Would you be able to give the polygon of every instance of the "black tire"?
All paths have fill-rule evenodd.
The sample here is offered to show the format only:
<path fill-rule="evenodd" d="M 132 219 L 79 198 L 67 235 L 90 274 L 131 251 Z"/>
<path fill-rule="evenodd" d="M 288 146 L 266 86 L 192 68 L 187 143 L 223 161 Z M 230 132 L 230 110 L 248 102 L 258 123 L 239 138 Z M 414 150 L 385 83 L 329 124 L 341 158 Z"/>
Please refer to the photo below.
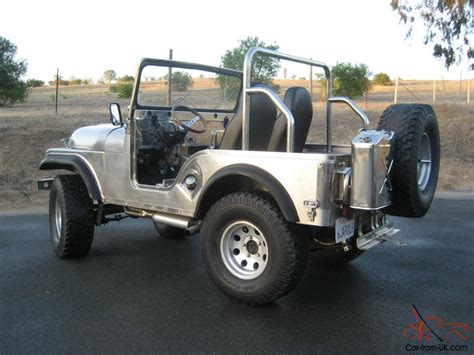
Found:
<path fill-rule="evenodd" d="M 50 191 L 49 212 L 49 220 L 51 239 L 54 251 L 57 256 L 61 258 L 74 258 L 83 257 L 87 255 L 91 247 L 94 234 L 94 223 L 95 225 L 93 202 L 89 196 L 86 186 L 82 179 L 79 175 L 60 175 L 55 178 Z"/>
<path fill-rule="evenodd" d="M 260 305 L 269 303 L 289 293 L 303 276 L 308 262 L 309 248 L 308 238 L 297 236 L 293 226 L 286 221 L 278 209 L 270 202 L 262 197 L 249 193 L 235 193 L 224 197 L 215 203 L 205 216 L 201 230 L 201 251 L 205 267 L 211 279 L 224 293 L 240 302 L 251 305 Z M 221 244 L 225 239 L 225 232 L 233 225 L 240 222 L 250 224 L 257 228 L 253 229 L 254 237 L 265 236 L 263 244 L 268 255 L 261 255 L 265 263 L 260 274 L 252 279 L 245 279 L 230 271 L 229 267 L 225 265 Z M 252 251 L 243 251 L 243 253 L 252 253 Z M 252 235 L 246 238 L 252 239 Z M 256 256 L 260 255 L 255 251 Z"/>
<path fill-rule="evenodd" d="M 438 125 L 435 114 L 431 106 L 422 104 L 397 104 L 389 107 L 384 111 L 378 125 L 379 129 L 395 132 L 391 155 L 393 162 L 390 178 L 392 189 L 391 195 L 392 205 L 385 210 L 388 214 L 405 217 L 421 217 L 425 215 L 431 204 L 436 188 L 438 178 L 440 158 L 440 141 Z M 429 173 L 420 173 L 422 183 L 419 184 L 418 168 L 424 166 L 418 160 L 423 149 L 430 152 L 430 165 Z M 425 143 L 428 139 L 429 144 Z"/>
<path fill-rule="evenodd" d="M 155 228 L 159 235 L 162 237 L 166 239 L 182 239 L 185 237 L 184 230 L 182 229 L 167 225 L 160 223 L 154 223 Z"/>

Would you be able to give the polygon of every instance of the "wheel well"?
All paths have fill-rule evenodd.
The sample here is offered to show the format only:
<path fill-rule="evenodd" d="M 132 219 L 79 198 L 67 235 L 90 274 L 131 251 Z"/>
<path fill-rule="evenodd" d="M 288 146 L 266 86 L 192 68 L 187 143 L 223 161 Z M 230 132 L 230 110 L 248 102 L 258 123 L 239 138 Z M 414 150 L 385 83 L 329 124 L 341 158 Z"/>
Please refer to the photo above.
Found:
<path fill-rule="evenodd" d="M 232 193 L 239 192 L 251 192 L 262 196 L 271 202 L 274 203 L 286 219 L 291 222 L 298 222 L 298 217 L 293 202 L 286 191 L 277 180 L 267 173 L 257 172 L 253 169 L 251 174 L 240 167 L 240 173 L 229 174 L 215 179 L 211 179 L 210 183 L 204 189 L 198 202 L 197 209 L 199 218 L 203 218 L 212 205 L 221 198 Z"/>
<path fill-rule="evenodd" d="M 93 174 L 82 160 L 76 156 L 54 155 L 48 155 L 41 163 L 39 169 L 42 170 L 57 170 L 61 169 L 70 171 L 80 175 L 84 182 L 87 188 L 89 195 L 92 200 L 102 200 L 100 188 Z"/>

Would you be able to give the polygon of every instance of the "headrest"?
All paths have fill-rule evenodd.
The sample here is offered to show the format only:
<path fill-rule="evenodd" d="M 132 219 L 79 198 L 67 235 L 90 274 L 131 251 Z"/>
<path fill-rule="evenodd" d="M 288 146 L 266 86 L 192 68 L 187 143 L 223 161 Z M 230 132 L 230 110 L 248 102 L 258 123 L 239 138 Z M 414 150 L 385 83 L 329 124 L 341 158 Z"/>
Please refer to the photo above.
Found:
<path fill-rule="evenodd" d="M 250 95 L 250 112 L 251 116 L 260 117 L 258 116 L 264 115 L 267 117 L 272 117 L 272 121 L 275 119 L 277 111 L 276 107 L 272 101 L 266 94 L 257 93 Z M 264 87 L 272 90 L 272 87 L 270 85 L 261 83 L 254 83 L 250 86 L 255 87 Z"/>
<path fill-rule="evenodd" d="M 313 112 L 311 96 L 307 89 L 303 87 L 290 87 L 286 92 L 284 96 L 284 101 L 285 105 L 289 108 L 293 115 L 298 115 L 301 113 L 311 114 L 309 115 L 312 116 Z"/>

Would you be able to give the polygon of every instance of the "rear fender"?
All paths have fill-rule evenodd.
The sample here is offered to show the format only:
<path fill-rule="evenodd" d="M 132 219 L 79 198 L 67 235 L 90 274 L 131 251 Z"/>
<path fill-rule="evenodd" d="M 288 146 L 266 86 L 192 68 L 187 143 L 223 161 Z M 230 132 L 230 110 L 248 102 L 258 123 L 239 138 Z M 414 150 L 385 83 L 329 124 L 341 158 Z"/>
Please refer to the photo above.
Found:
<path fill-rule="evenodd" d="M 269 193 L 286 219 L 291 222 L 297 222 L 298 220 L 296 209 L 291 198 L 285 189 L 276 178 L 266 171 L 258 167 L 246 164 L 238 164 L 226 167 L 218 171 L 210 178 L 199 197 L 197 205 L 197 211 L 205 211 L 219 198 L 227 194 L 240 191 L 238 187 L 229 185 L 225 185 L 225 191 L 215 191 L 217 186 L 221 187 L 218 183 L 232 177 L 237 177 L 245 178 L 253 182 L 258 186 Z"/>

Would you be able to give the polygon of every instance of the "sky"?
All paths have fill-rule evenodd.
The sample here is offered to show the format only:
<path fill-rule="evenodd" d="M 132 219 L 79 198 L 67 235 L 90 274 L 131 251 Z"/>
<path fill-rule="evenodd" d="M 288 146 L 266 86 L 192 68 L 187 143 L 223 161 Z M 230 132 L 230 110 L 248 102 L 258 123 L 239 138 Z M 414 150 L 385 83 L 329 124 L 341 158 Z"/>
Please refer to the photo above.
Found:
<path fill-rule="evenodd" d="M 15 43 L 18 48 L 17 56 L 29 62 L 27 77 L 48 81 L 52 79 L 58 66 L 62 78 L 100 78 L 105 70 L 113 69 L 121 76 L 127 74 L 134 76 L 140 57 L 167 58 L 170 47 L 174 52 L 174 59 L 204 64 L 219 66 L 221 57 L 226 50 L 238 46 L 238 40 L 250 36 L 258 36 L 267 43 L 277 42 L 281 52 L 321 61 L 333 66 L 338 62 L 366 63 L 373 74 L 383 72 L 406 79 L 459 79 L 462 70 L 463 79 L 468 75 L 465 67 L 454 67 L 446 72 L 443 62 L 432 57 L 431 47 L 422 45 L 423 28 L 419 28 L 419 36 L 409 40 L 405 39 L 406 28 L 399 22 L 398 15 L 390 9 L 390 0 L 345 0 L 329 1 L 313 0 L 309 1 L 293 0 L 288 2 L 244 0 L 230 2 L 205 0 L 194 1 L 178 0 L 164 2 L 159 0 L 109 1 L 89 1 L 16 0 L 3 2 L 0 9 L 0 35 Z M 304 75 L 303 68 L 284 64 L 288 69 L 288 75 Z"/>

